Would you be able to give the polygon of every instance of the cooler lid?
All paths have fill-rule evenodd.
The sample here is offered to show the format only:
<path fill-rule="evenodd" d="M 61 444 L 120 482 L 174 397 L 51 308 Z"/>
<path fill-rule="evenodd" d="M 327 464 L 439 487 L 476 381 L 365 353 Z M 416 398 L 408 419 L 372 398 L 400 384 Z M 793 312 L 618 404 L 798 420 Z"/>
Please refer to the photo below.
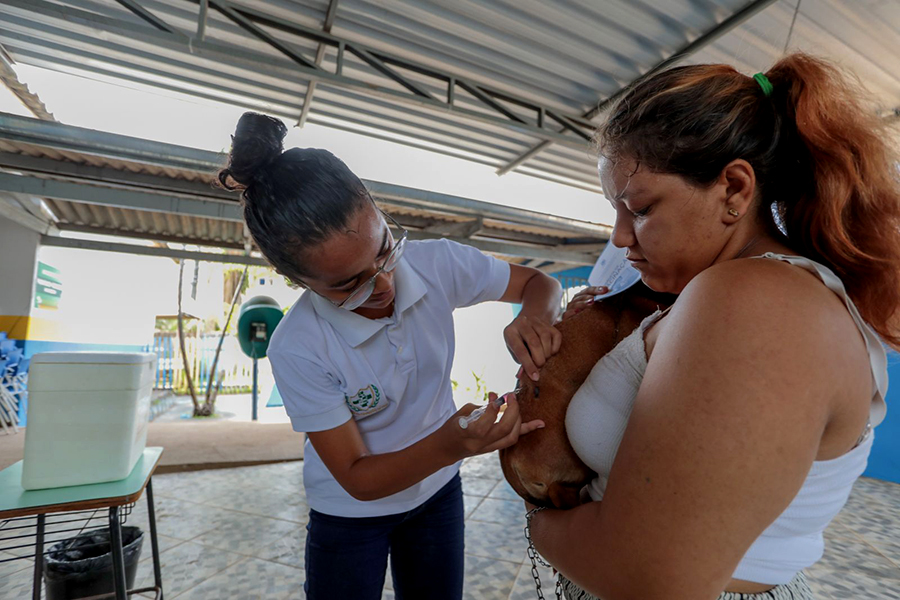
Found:
<path fill-rule="evenodd" d="M 31 360 L 31 364 L 138 364 L 151 362 L 155 359 L 156 355 L 152 353 L 140 352 L 104 352 L 76 351 L 74 352 L 46 352 L 35 354 Z"/>

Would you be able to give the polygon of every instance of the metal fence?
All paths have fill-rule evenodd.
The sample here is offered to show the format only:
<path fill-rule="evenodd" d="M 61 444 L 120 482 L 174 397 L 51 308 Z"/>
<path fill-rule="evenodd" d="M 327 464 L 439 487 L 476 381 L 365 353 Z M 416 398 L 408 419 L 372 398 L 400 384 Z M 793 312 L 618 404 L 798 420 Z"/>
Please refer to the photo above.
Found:
<path fill-rule="evenodd" d="M 155 389 L 183 391 L 188 388 L 177 333 L 173 332 L 156 332 L 153 341 L 145 350 L 155 353 L 158 357 Z M 237 339 L 233 336 L 227 336 L 224 341 L 217 368 L 225 373 L 220 393 L 247 391 L 252 383 L 252 361 L 241 352 Z M 187 337 L 185 344 L 195 388 L 199 392 L 205 392 L 208 385 L 210 372 L 219 338 L 219 334 L 205 334 L 199 337 L 193 336 Z"/>
<path fill-rule="evenodd" d="M 155 389 L 186 391 L 187 385 L 177 334 L 173 332 L 157 332 L 146 351 L 155 353 L 158 357 Z M 225 372 L 221 393 L 247 391 L 252 384 L 252 361 L 242 353 L 236 337 L 226 336 L 218 364 L 218 369 Z M 194 385 L 198 392 L 205 393 L 209 378 L 209 374 L 220 334 L 205 334 L 200 336 L 188 336 L 185 345 L 194 378 Z M 559 278 L 564 291 L 561 301 L 563 310 L 575 295 L 588 285 L 588 281 L 580 277 L 560 276 Z"/>
<path fill-rule="evenodd" d="M 589 285 L 588 280 L 580 277 L 560 276 L 556 278 L 559 279 L 563 289 L 563 295 L 561 300 L 562 306 L 562 310 L 565 310 L 568 304 L 577 293 Z"/>

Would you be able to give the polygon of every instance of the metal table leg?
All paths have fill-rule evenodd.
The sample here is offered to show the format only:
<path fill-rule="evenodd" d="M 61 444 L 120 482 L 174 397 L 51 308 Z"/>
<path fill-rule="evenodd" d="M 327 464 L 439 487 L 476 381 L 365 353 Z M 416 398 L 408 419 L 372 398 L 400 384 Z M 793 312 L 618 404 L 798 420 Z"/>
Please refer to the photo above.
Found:
<path fill-rule="evenodd" d="M 46 514 L 39 514 L 37 517 L 37 526 L 35 548 L 35 554 L 34 558 L 35 562 L 34 570 L 33 591 L 32 596 L 33 600 L 41 600 L 42 592 L 43 559 L 44 549 L 44 539 Z"/>
<path fill-rule="evenodd" d="M 154 574 L 155 585 L 159 590 L 158 600 L 164 600 L 162 588 L 162 583 L 160 563 L 155 514 L 155 508 L 153 496 L 152 482 L 152 478 L 147 481 L 146 492 L 152 553 Z"/>
<path fill-rule="evenodd" d="M 127 600 L 126 583 L 121 525 L 119 519 L 119 506 L 114 506 L 109 509 L 110 538 L 114 580 L 114 588 L 116 600 Z"/>

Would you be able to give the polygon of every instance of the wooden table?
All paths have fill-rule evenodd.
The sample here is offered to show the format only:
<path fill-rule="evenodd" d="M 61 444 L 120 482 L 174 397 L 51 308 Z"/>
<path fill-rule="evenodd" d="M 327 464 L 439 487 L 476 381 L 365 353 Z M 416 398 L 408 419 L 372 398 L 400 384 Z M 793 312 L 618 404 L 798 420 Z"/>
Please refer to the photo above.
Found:
<path fill-rule="evenodd" d="M 115 593 L 92 597 L 92 599 L 111 598 L 126 600 L 129 594 L 154 591 L 158 600 L 163 600 L 159 555 L 151 477 L 159 462 L 163 448 L 149 446 L 138 460 L 129 476 L 122 480 L 97 484 L 26 491 L 21 486 L 22 460 L 0 472 L 0 535 L 9 523 L 21 523 L 25 518 L 36 517 L 34 582 L 32 596 L 33 600 L 40 600 L 42 591 L 43 562 L 46 521 L 47 514 L 108 509 Z M 146 490 L 155 587 L 132 590 L 126 590 L 126 583 L 120 516 L 121 508 L 131 505 L 139 499 Z M 15 536 L 21 538 L 31 536 Z"/>

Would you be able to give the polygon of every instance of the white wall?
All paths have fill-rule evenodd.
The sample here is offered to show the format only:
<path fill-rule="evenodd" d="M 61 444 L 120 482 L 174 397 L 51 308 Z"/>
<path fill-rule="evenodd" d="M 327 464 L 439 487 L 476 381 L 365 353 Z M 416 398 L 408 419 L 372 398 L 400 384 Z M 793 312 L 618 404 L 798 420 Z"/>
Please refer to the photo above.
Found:
<path fill-rule="evenodd" d="M 456 353 L 450 377 L 459 383 L 454 399 L 458 407 L 469 402 L 481 403 L 482 399 L 474 394 L 476 386 L 473 373 L 482 378 L 488 390 L 501 394 L 514 390 L 518 366 L 510 356 L 503 339 L 503 330 L 513 319 L 512 305 L 496 302 L 492 302 L 458 310 L 454 314 L 456 336 Z"/>
<path fill-rule="evenodd" d="M 34 309 L 31 314 L 36 321 L 35 337 L 42 341 L 112 345 L 143 345 L 151 342 L 157 314 L 170 305 L 177 286 L 178 267 L 171 259 L 106 252 L 53 247 L 41 247 L 39 256 L 41 261 L 60 270 L 62 294 L 58 310 Z"/>
<path fill-rule="evenodd" d="M 0 316 L 29 316 L 34 294 L 34 281 L 39 234 L 5 218 L 0 217 Z"/>

